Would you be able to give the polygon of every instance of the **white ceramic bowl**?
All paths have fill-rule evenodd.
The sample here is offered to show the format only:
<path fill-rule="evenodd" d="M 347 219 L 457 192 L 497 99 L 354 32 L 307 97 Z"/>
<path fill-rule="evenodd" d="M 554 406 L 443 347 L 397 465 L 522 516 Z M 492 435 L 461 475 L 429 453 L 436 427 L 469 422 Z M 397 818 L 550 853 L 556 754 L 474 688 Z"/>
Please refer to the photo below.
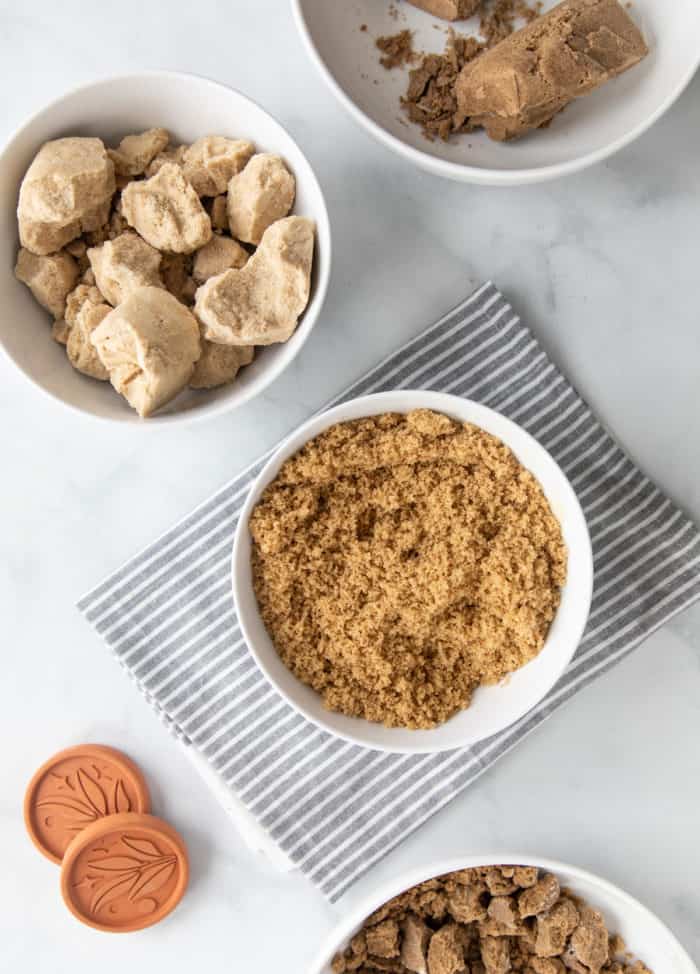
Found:
<path fill-rule="evenodd" d="M 434 392 L 401 390 L 362 397 L 330 409 L 306 422 L 281 445 L 257 477 L 241 512 L 233 549 L 233 592 L 241 628 L 252 655 L 270 682 L 292 706 L 308 719 L 338 737 L 373 749 L 409 753 L 437 752 L 474 744 L 514 723 L 542 700 L 564 671 L 580 641 L 588 615 L 592 591 L 593 570 L 591 546 L 585 520 L 575 494 L 564 474 L 543 447 L 521 428 L 493 410 L 460 397 Z M 537 657 L 497 686 L 481 688 L 475 693 L 470 707 L 435 729 L 425 730 L 393 728 L 325 710 L 319 695 L 293 675 L 279 657 L 261 619 L 252 584 L 249 518 L 265 487 L 275 477 L 284 461 L 299 450 L 306 442 L 336 423 L 391 411 L 404 413 L 416 408 L 429 408 L 477 425 L 503 440 L 538 480 L 560 524 L 568 551 L 568 572 L 559 607 L 542 650 Z"/>
<path fill-rule="evenodd" d="M 631 12 L 644 31 L 651 49 L 648 58 L 629 72 L 567 108 L 548 128 L 509 144 L 491 142 L 483 132 L 474 132 L 447 143 L 426 141 L 417 127 L 406 122 L 398 100 L 405 91 L 407 75 L 403 70 L 386 71 L 379 64 L 374 39 L 407 27 L 414 31 L 414 47 L 418 50 L 442 51 L 446 36 L 433 26 L 442 22 L 400 0 L 391 6 L 388 0 L 356 0 L 352 3 L 330 3 L 326 0 L 292 0 L 295 18 L 307 50 L 327 84 L 353 117 L 383 144 L 423 169 L 453 179 L 485 185 L 513 185 L 539 182 L 580 170 L 611 155 L 641 134 L 668 109 L 692 77 L 700 61 L 700 4 L 695 0 L 635 0 Z M 476 33 L 476 19 L 454 23 L 459 32 Z M 555 0 L 544 0 L 545 11 L 555 5 Z M 391 16 L 390 7 L 398 7 L 398 18 Z M 365 33 L 358 29 L 364 22 L 369 27 Z"/>
<path fill-rule="evenodd" d="M 0 205 L 4 227 L 0 240 L 0 294 L 3 310 L 0 320 L 0 343 L 11 360 L 38 387 L 66 406 L 99 418 L 151 428 L 211 416 L 239 406 L 262 391 L 288 366 L 303 346 L 319 316 L 327 289 L 331 259 L 331 243 L 328 216 L 323 194 L 309 163 L 287 132 L 271 116 L 242 93 L 198 76 L 166 72 L 148 72 L 97 81 L 69 92 L 36 114 L 10 140 L 0 156 Z M 202 135 L 215 134 L 251 139 L 260 150 L 281 154 L 296 177 L 297 192 L 294 212 L 315 219 L 317 229 L 311 300 L 290 341 L 260 350 L 252 364 L 240 372 L 234 383 L 207 391 L 187 390 L 145 423 L 108 384 L 96 381 L 75 372 L 66 359 L 65 350 L 51 339 L 49 315 L 35 302 L 27 288 L 13 277 L 18 242 L 16 207 L 20 182 L 35 153 L 45 140 L 68 135 L 98 136 L 111 145 L 125 135 L 154 126 L 166 127 L 176 141 L 189 142 Z"/>
<path fill-rule="evenodd" d="M 508 864 L 533 865 L 553 873 L 568 887 L 602 913 L 611 932 L 621 935 L 631 951 L 653 971 L 669 974 L 697 974 L 697 970 L 690 957 L 669 929 L 649 910 L 630 895 L 607 881 L 582 869 L 558 861 L 507 852 L 501 854 L 465 855 L 425 865 L 400 876 L 353 906 L 328 936 L 306 974 L 331 974 L 331 960 L 336 953 L 346 947 L 350 939 L 358 930 L 366 917 L 389 899 L 416 884 L 451 871 L 478 866 Z"/>

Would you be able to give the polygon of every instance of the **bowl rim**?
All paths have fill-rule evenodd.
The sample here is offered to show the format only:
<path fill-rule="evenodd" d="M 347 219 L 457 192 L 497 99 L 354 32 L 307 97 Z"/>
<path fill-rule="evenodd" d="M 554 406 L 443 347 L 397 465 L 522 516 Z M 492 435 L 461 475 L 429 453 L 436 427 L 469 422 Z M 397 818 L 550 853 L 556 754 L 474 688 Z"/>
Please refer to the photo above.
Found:
<path fill-rule="evenodd" d="M 99 423 L 120 427 L 152 431 L 175 425 L 185 426 L 216 417 L 237 409 L 259 395 L 289 367 L 301 351 L 321 314 L 328 291 L 332 262 L 332 240 L 329 214 L 324 193 L 314 168 L 297 141 L 275 116 L 255 100 L 237 88 L 196 73 L 159 69 L 146 69 L 110 75 L 101 75 L 66 90 L 35 111 L 10 134 L 0 147 L 0 167 L 15 142 L 20 137 L 44 116 L 48 116 L 65 101 L 100 86 L 143 79 L 159 79 L 201 83 L 239 97 L 265 116 L 290 140 L 306 163 L 311 182 L 318 195 L 320 206 L 319 213 L 313 217 L 317 225 L 316 240 L 323 234 L 326 242 L 322 249 L 316 247 L 315 271 L 318 275 L 313 299 L 317 304 L 314 315 L 305 329 L 305 314 L 298 326 L 299 342 L 291 358 L 272 367 L 233 404 L 226 397 L 194 409 L 152 416 L 147 421 L 137 422 L 130 417 L 122 419 L 115 416 L 98 414 L 75 403 L 67 401 L 48 389 L 25 370 L 9 351 L 0 334 L 0 352 L 32 386 L 53 402 L 58 403 L 71 412 Z"/>
<path fill-rule="evenodd" d="M 383 883 L 374 891 L 351 905 L 346 916 L 337 923 L 324 939 L 307 970 L 307 974 L 326 974 L 332 956 L 342 947 L 365 918 L 391 898 L 417 884 L 440 875 L 461 869 L 507 863 L 535 866 L 555 874 L 567 874 L 569 878 L 595 887 L 640 913 L 647 923 L 656 928 L 677 951 L 677 957 L 686 969 L 683 974 L 697 974 L 697 969 L 691 957 L 670 928 L 648 907 L 625 890 L 606 879 L 584 868 L 558 860 L 505 850 L 501 852 L 465 853 L 426 862 L 401 873 L 396 877 Z"/>
<path fill-rule="evenodd" d="M 293 18 L 307 53 L 326 83 L 351 116 L 378 141 L 418 167 L 448 179 L 480 185 L 501 187 L 538 184 L 579 172 L 612 156 L 644 134 L 677 100 L 691 81 L 700 66 L 700 48 L 694 63 L 653 113 L 620 136 L 600 148 L 568 161 L 539 167 L 508 170 L 498 170 L 459 163 L 441 159 L 405 143 L 376 122 L 359 107 L 338 82 L 314 43 L 303 8 L 303 0 L 291 0 Z"/>
<path fill-rule="evenodd" d="M 248 487 L 246 497 L 239 514 L 232 547 L 231 572 L 232 595 L 239 626 L 249 652 L 270 685 L 302 717 L 332 736 L 366 749 L 396 754 L 434 754 L 471 746 L 513 726 L 542 701 L 556 684 L 571 661 L 585 631 L 592 599 L 594 577 L 593 552 L 586 520 L 578 498 L 570 482 L 549 452 L 524 428 L 497 411 L 466 397 L 420 389 L 397 389 L 350 398 L 317 412 L 289 433 L 269 454 L 262 468 Z M 370 743 L 349 731 L 338 730 L 291 696 L 278 682 L 267 663 L 265 653 L 260 653 L 249 628 L 247 610 L 241 611 L 239 595 L 246 575 L 242 568 L 249 518 L 261 492 L 275 475 L 285 453 L 295 441 L 297 445 L 289 456 L 336 422 L 347 422 L 347 418 L 335 418 L 348 407 L 368 406 L 367 416 L 379 414 L 370 407 L 387 402 L 387 407 L 379 412 L 392 410 L 391 401 L 396 395 L 417 397 L 416 405 L 408 408 L 430 408 L 450 413 L 450 401 L 455 403 L 454 412 L 466 402 L 469 408 L 484 417 L 497 418 L 497 422 L 524 439 L 550 466 L 571 506 L 570 524 L 574 524 L 583 542 L 577 554 L 583 576 L 580 590 L 572 594 L 571 611 L 577 624 L 573 627 L 570 647 L 552 668 L 544 693 L 535 700 L 526 702 L 505 725 L 490 726 L 476 736 L 472 734 L 456 742 L 429 742 L 430 729 L 420 733 L 428 736 L 426 743 L 404 744 Z M 510 437 L 493 434 L 512 449 Z M 360 718 L 350 718 L 365 724 L 372 723 Z M 322 424 L 309 435 L 309 431 L 318 424 Z"/>

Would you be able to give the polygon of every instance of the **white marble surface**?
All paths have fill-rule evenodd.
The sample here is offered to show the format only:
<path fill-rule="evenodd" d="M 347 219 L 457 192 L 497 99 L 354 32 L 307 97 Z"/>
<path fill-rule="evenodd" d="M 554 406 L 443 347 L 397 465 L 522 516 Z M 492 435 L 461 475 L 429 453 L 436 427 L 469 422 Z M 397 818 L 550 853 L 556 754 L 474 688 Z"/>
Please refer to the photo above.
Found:
<path fill-rule="evenodd" d="M 495 191 L 448 184 L 417 172 L 376 145 L 342 113 L 307 63 L 284 0 L 179 3 L 122 1 L 118 4 L 36 1 L 22 6 L 1 0 L 1 138 L 62 89 L 99 75 L 152 66 L 188 70 L 240 87 L 279 117 L 308 153 L 327 195 L 334 233 L 335 267 L 325 313 L 299 361 L 264 397 L 232 416 L 157 437 L 111 429 L 63 412 L 39 395 L 3 361 L 0 365 L 1 477 L 0 583 L 4 666 L 0 717 L 3 748 L 0 800 L 0 969 L 17 972 L 146 971 L 150 962 L 171 974 L 194 970 L 302 971 L 337 913 L 297 875 L 282 875 L 247 849 L 157 720 L 73 608 L 77 597 L 184 513 L 330 395 L 454 303 L 486 276 L 496 280 L 582 391 L 647 471 L 700 520 L 700 411 L 698 407 L 698 226 L 700 222 L 700 77 L 652 132 L 608 163 L 561 183 L 521 190 Z M 699 822 L 700 794 L 700 608 L 695 608 L 657 634 L 613 673 L 586 691 L 373 871 L 348 895 L 354 898 L 394 871 L 436 856 L 503 845 L 564 859 L 602 873 L 641 898 L 673 928 L 696 960 L 700 962 Z M 60 904 L 57 869 L 33 852 L 20 820 L 23 788 L 34 767 L 57 748 L 88 738 L 120 745 L 137 756 L 153 783 L 155 807 L 183 831 L 193 854 L 193 887 L 171 920 L 141 934 L 114 939 L 79 926 Z"/>

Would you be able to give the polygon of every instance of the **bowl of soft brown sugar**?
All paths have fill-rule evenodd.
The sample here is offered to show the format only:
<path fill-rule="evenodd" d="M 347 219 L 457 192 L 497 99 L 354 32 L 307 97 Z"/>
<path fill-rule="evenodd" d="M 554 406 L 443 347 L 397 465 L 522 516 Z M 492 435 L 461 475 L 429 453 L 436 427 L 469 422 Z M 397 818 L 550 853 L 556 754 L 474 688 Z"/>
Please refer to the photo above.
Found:
<path fill-rule="evenodd" d="M 585 520 L 573 489 L 553 459 L 528 433 L 501 415 L 475 402 L 440 393 L 402 390 L 357 398 L 328 410 L 302 425 L 279 447 L 256 479 L 240 515 L 233 551 L 233 593 L 241 628 L 253 657 L 272 685 L 303 716 L 332 734 L 370 748 L 399 752 L 428 753 L 471 745 L 506 728 L 542 703 L 570 662 L 582 635 L 590 606 L 593 573 L 591 547 Z"/>

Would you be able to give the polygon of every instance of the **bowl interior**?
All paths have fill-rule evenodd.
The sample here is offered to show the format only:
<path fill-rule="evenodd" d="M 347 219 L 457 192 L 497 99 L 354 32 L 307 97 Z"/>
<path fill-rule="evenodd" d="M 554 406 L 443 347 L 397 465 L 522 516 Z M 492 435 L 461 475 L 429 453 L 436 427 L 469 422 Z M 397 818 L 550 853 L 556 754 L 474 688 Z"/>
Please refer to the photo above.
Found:
<path fill-rule="evenodd" d="M 256 661 L 271 682 L 293 706 L 314 723 L 343 738 L 373 749 L 412 753 L 435 752 L 473 744 L 511 725 L 542 700 L 568 665 L 582 634 L 590 606 L 593 570 L 590 542 L 583 514 L 572 488 L 552 458 L 529 434 L 499 414 L 479 404 L 447 394 L 401 390 L 362 397 L 333 408 L 304 424 L 284 443 L 261 472 L 242 509 L 234 543 L 233 564 L 234 597 L 243 634 Z M 474 695 L 471 706 L 437 728 L 426 730 L 391 728 L 324 710 L 319 694 L 300 682 L 281 661 L 262 622 L 252 585 L 251 548 L 248 519 L 265 486 L 273 479 L 283 462 L 311 438 L 335 423 L 388 411 L 405 412 L 418 407 L 433 409 L 479 426 L 503 440 L 539 481 L 560 524 L 568 551 L 568 571 L 559 609 L 540 655 L 497 686 L 480 688 Z"/>
<path fill-rule="evenodd" d="M 347 946 L 349 940 L 358 930 L 367 916 L 390 898 L 420 882 L 448 872 L 476 866 L 506 863 L 533 865 L 556 874 L 562 883 L 602 913 L 610 931 L 621 935 L 632 952 L 652 970 L 663 970 L 671 974 L 697 974 L 697 970 L 690 957 L 671 932 L 653 913 L 627 893 L 603 879 L 576 867 L 555 861 L 508 853 L 498 855 L 464 856 L 422 867 L 400 877 L 353 907 L 329 936 L 309 969 L 308 974 L 331 974 L 331 960 L 336 953 Z"/>
<path fill-rule="evenodd" d="M 140 424 L 138 416 L 109 385 L 81 375 L 66 362 L 65 350 L 50 338 L 50 316 L 35 302 L 27 288 L 14 279 L 13 271 L 18 245 L 16 209 L 19 184 L 34 154 L 45 140 L 71 134 L 98 136 L 111 145 L 125 135 L 155 126 L 167 127 L 175 141 L 190 142 L 201 135 L 216 134 L 252 139 L 260 150 L 275 152 L 285 159 L 296 178 L 297 190 L 294 212 L 313 218 L 317 224 L 316 247 L 310 302 L 295 333 L 288 342 L 261 349 L 252 365 L 241 371 L 233 384 L 206 391 L 186 390 L 144 425 L 148 428 L 190 417 L 209 414 L 240 405 L 267 386 L 296 355 L 313 327 L 325 295 L 330 263 L 330 239 L 328 219 L 322 192 L 309 164 L 293 140 L 272 117 L 240 93 L 202 78 L 166 72 L 103 80 L 72 92 L 39 113 L 11 140 L 0 158 L 0 203 L 4 228 L 0 241 L 0 292 L 3 302 L 0 342 L 19 368 L 40 387 L 68 405 L 98 417 Z"/>
<path fill-rule="evenodd" d="M 406 89 L 407 71 L 403 69 L 386 70 L 380 66 L 374 42 L 377 36 L 394 34 L 405 26 L 414 31 L 415 50 L 442 51 L 445 41 L 445 23 L 401 0 L 393 5 L 387 0 L 357 0 L 351 4 L 330 4 L 323 0 L 295 0 L 299 22 L 314 57 L 347 107 L 380 138 L 417 164 L 449 176 L 477 182 L 510 183 L 532 181 L 559 173 L 562 167 L 578 167 L 582 159 L 596 160 L 643 129 L 669 105 L 691 76 L 700 59 L 697 38 L 700 32 L 700 7 L 695 0 L 675 0 L 674 4 L 651 0 L 635 0 L 630 13 L 643 30 L 650 47 L 649 57 L 629 72 L 566 108 L 548 128 L 510 144 L 493 143 L 482 131 L 460 136 L 448 143 L 425 140 L 417 126 L 407 123 L 398 103 Z M 476 33 L 477 18 L 454 23 L 457 32 Z M 544 0 L 545 11 L 555 5 L 555 0 Z"/>

